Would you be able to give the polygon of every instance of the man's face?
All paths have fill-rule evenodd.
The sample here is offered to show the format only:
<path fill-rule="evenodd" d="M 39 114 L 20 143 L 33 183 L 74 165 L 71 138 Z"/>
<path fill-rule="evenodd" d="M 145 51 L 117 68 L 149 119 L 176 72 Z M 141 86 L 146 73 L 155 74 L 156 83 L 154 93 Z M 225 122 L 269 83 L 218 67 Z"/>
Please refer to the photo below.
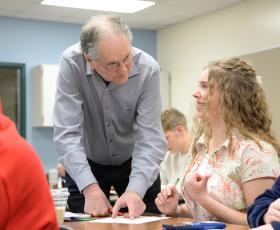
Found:
<path fill-rule="evenodd" d="M 93 60 L 91 57 L 87 56 L 87 59 L 92 68 L 96 70 L 101 76 L 104 80 L 118 84 L 124 84 L 128 79 L 129 73 L 131 69 L 132 60 L 131 45 L 129 39 L 125 35 L 121 33 L 117 33 L 104 38 L 99 42 L 97 48 L 98 52 L 98 56 L 96 60 Z"/>
<path fill-rule="evenodd" d="M 171 130 L 165 131 L 165 136 L 168 143 L 168 151 L 170 151 L 170 153 L 179 153 L 181 151 L 180 147 L 181 147 L 179 143 L 179 134 L 177 129 L 175 129 Z"/>

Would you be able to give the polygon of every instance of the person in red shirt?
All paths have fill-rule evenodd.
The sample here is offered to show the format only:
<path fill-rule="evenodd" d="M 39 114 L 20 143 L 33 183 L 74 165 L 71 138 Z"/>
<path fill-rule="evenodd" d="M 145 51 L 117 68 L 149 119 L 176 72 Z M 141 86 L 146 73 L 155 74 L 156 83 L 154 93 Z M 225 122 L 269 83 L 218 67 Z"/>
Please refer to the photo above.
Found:
<path fill-rule="evenodd" d="M 56 218 L 54 204 L 52 200 L 46 177 L 42 165 L 38 156 L 34 150 L 19 134 L 14 124 L 9 118 L 2 114 L 1 101 L 0 102 L 0 202 L 1 206 L 0 211 L 0 229 L 14 230 L 38 229 L 51 230 L 58 229 L 58 224 Z"/>

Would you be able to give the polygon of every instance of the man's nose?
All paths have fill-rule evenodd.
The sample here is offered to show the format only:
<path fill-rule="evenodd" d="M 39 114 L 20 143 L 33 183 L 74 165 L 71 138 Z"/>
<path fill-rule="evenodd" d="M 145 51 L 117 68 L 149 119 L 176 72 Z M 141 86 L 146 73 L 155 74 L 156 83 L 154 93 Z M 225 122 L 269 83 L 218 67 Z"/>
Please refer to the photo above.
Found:
<path fill-rule="evenodd" d="M 128 67 L 125 63 L 121 62 L 120 63 L 118 70 L 119 73 L 124 73 L 128 72 Z"/>

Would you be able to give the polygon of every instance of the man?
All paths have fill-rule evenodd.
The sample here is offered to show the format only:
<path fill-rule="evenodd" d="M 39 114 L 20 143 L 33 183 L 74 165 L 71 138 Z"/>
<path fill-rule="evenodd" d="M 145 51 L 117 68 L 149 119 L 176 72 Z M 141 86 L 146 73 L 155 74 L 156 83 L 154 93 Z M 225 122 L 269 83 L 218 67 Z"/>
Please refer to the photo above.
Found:
<path fill-rule="evenodd" d="M 162 112 L 161 117 L 161 121 L 162 125 L 168 144 L 168 151 L 164 160 L 161 165 L 160 172 L 161 182 L 162 186 L 169 184 L 176 184 L 177 189 L 179 192 L 181 191 L 182 181 L 184 174 L 186 168 L 191 158 L 191 154 L 188 154 L 189 149 L 191 142 L 191 136 L 188 131 L 186 117 L 178 110 L 174 108 L 170 108 Z"/>
<path fill-rule="evenodd" d="M 127 217 L 132 218 L 137 217 L 145 211 L 154 212 L 158 211 L 154 203 L 154 199 L 160 190 L 159 167 L 164 157 L 167 145 L 160 123 L 161 102 L 159 80 L 159 66 L 153 58 L 142 51 L 131 46 L 132 36 L 129 28 L 121 18 L 116 16 L 99 15 L 92 18 L 82 29 L 80 37 L 80 42 L 64 51 L 60 64 L 54 112 L 54 140 L 59 159 L 66 169 L 66 182 L 71 194 L 68 202 L 71 212 L 85 212 L 97 216 L 107 215 L 111 205 L 108 199 L 111 186 L 113 186 L 120 197 L 116 202 L 112 211 L 114 218 L 120 208 L 128 207 Z"/>
<path fill-rule="evenodd" d="M 1 100 L 0 103 L 0 194 L 1 200 L 0 217 L 0 229 L 5 229 L 9 230 L 18 229 L 16 230 L 26 229 L 51 230 L 58 229 L 58 225 L 55 213 L 54 203 L 53 203 L 45 174 L 42 165 L 38 156 L 34 150 L 18 133 L 14 123 L 7 117 L 2 114 Z"/>

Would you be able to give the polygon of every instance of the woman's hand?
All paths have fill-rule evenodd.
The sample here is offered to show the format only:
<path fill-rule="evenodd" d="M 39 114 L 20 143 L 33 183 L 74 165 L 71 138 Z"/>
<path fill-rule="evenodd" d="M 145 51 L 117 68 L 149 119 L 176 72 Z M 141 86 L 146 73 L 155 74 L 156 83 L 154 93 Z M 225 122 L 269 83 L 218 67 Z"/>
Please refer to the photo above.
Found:
<path fill-rule="evenodd" d="M 155 202 L 159 210 L 163 213 L 167 215 L 174 215 L 178 214 L 176 212 L 178 205 L 179 198 L 179 194 L 177 190 L 175 185 L 167 185 L 164 189 L 163 188 L 159 194 L 158 193 L 156 200 L 155 198 Z"/>
<path fill-rule="evenodd" d="M 190 176 L 186 181 L 184 185 L 184 191 L 194 200 L 198 201 L 199 199 L 200 198 L 208 195 L 207 184 L 210 176 L 211 175 L 207 174 L 204 176 L 200 175 L 200 174 L 196 172 Z"/>

